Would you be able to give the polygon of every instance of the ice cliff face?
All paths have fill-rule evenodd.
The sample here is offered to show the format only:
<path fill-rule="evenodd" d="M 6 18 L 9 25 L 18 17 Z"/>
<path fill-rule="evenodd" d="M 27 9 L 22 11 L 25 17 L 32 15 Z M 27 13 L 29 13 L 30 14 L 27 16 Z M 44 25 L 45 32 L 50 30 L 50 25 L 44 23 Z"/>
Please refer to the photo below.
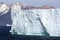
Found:
<path fill-rule="evenodd" d="M 46 7 L 41 7 L 45 9 L 31 9 L 33 10 L 29 9 L 30 10 L 26 9 L 28 10 L 22 10 L 21 7 L 18 7 L 18 8 L 12 11 L 11 12 L 12 24 L 12 28 L 10 32 L 14 34 L 27 35 L 41 35 L 39 36 L 44 35 L 48 35 L 49 34 L 51 36 L 60 36 L 60 31 L 59 33 L 60 29 L 58 28 L 60 28 L 59 24 L 60 25 L 59 19 L 60 21 L 59 15 L 60 17 L 60 14 L 59 9 L 49 9 L 49 6 L 46 10 Z M 14 7 L 13 6 L 13 8 L 14 8 Z M 51 6 L 51 8 L 52 8 L 52 7 Z M 16 11 L 15 12 L 15 10 L 16 10 Z"/>
<path fill-rule="evenodd" d="M 46 10 L 47 9 L 43 10 L 45 9 L 42 10 L 39 12 L 43 14 L 40 14 L 40 16 L 41 20 L 44 25 L 45 29 L 46 29 L 50 36 L 60 36 L 60 31 L 59 33 L 60 29 L 58 28 L 60 28 L 59 24 L 60 26 L 60 20 L 59 22 L 60 18 L 59 19 L 60 15 L 60 12 L 59 11 L 60 9 L 48 9 Z"/>
<path fill-rule="evenodd" d="M 17 33 L 17 34 L 26 35 L 47 35 L 43 33 L 46 33 L 46 30 L 44 30 L 45 28 L 43 30 L 43 28 L 39 20 L 37 19 L 39 19 L 37 14 L 38 12 L 38 10 L 23 10 L 19 9 L 21 10 L 16 10 L 14 14 L 13 10 L 11 14 L 12 16 L 12 22 L 13 20 L 11 32 L 14 34 Z"/>

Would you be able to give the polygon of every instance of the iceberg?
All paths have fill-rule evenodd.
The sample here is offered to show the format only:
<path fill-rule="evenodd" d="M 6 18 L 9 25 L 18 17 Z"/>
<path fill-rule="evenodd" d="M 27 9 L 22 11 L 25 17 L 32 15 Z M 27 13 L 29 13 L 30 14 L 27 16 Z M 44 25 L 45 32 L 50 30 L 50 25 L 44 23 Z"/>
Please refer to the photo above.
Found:
<path fill-rule="evenodd" d="M 59 22 L 60 18 L 59 19 L 60 15 L 60 11 L 59 13 L 60 9 L 36 9 L 30 10 L 32 9 L 28 10 L 25 10 L 19 9 L 14 12 L 12 11 L 11 15 L 12 15 L 11 19 L 12 17 L 12 28 L 10 32 L 12 32 L 12 34 L 16 34 L 14 33 L 18 34 L 23 35 L 41 35 L 39 36 L 44 35 L 56 36 L 60 36 L 60 25 L 59 27 L 60 23 L 60 20 Z"/>
<path fill-rule="evenodd" d="M 15 33 L 23 35 L 45 35 L 46 32 L 43 28 L 39 20 L 38 19 L 38 15 L 35 14 L 38 14 L 33 11 L 35 10 L 18 10 L 20 11 L 16 10 L 18 11 L 14 13 L 15 14 L 11 16 L 14 16 L 12 18 L 13 24 L 12 22 L 12 27 L 11 32 L 14 34 Z M 13 14 L 13 13 L 14 12 L 10 13 Z M 15 18 L 14 19 L 14 17 L 15 17 Z"/>
<path fill-rule="evenodd" d="M 9 31 L 13 34 L 17 34 L 24 35 L 48 35 L 44 33 L 47 33 L 46 30 L 45 31 L 41 24 L 39 20 L 38 19 L 38 14 L 37 16 L 38 10 L 23 10 L 21 9 L 21 5 L 17 4 L 14 4 L 12 7 L 11 13 L 12 23 L 12 29 Z M 15 8 L 16 6 L 16 10 Z M 17 6 L 18 6 L 18 7 L 17 8 Z"/>
<path fill-rule="evenodd" d="M 46 7 L 42 7 L 45 9 L 31 9 L 23 10 L 21 9 L 22 5 L 17 4 L 16 3 L 14 7 L 12 7 L 11 14 L 12 23 L 12 27 L 10 31 L 12 34 L 25 35 L 39 35 L 40 36 L 45 35 L 56 36 L 60 36 L 60 25 L 59 27 L 60 23 L 59 19 L 60 20 L 59 16 L 60 18 L 60 11 L 59 13 L 60 9 L 56 9 L 51 7 L 51 10 L 48 6 L 47 10 Z"/>
<path fill-rule="evenodd" d="M 59 33 L 60 29 L 59 30 L 60 26 L 59 27 L 60 23 L 60 20 L 59 22 L 60 18 L 59 19 L 60 15 L 60 11 L 59 13 L 60 9 L 43 9 L 42 11 L 42 8 L 40 12 L 39 10 L 39 14 L 42 22 L 46 30 L 50 36 L 60 36 L 60 31 Z"/>
<path fill-rule="evenodd" d="M 60 20 L 60 12 L 59 11 L 60 11 L 60 9 L 55 9 L 55 8 L 53 9 L 53 7 L 51 7 L 51 10 L 49 6 L 44 6 L 40 8 L 39 6 L 38 8 L 34 7 L 31 6 L 30 8 L 29 6 L 25 7 L 22 9 L 23 6 L 22 6 L 22 4 L 17 3 L 13 5 L 11 7 L 6 4 L 0 4 L 0 26 L 6 26 L 6 27 L 0 27 L 1 28 L 3 29 L 4 28 L 4 30 L 3 31 L 5 32 L 5 31 L 4 31 L 5 29 L 7 30 L 6 32 L 10 30 L 11 33 L 13 34 L 17 34 L 17 35 L 39 35 L 39 36 L 42 36 L 43 35 L 44 36 L 44 35 L 50 35 L 50 36 L 60 36 L 60 21 L 59 20 Z M 8 26 L 12 26 L 12 27 L 8 27 Z M 10 30 L 10 28 L 12 29 Z M 7 30 L 8 28 L 9 30 Z M 11 21 L 11 20 L 13 20 Z M 36 8 L 36 9 L 35 8 Z M 23 10 L 24 9 L 24 10 Z M 7 20 L 7 21 L 6 21 Z M 7 28 L 7 29 L 6 29 Z M 1 32 L 2 32 L 2 31 Z"/>

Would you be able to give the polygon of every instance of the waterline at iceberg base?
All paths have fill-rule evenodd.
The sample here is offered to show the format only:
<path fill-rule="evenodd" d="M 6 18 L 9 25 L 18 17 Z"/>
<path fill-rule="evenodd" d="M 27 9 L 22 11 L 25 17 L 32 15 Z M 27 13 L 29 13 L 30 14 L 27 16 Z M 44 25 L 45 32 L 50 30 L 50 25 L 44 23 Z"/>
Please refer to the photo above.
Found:
<path fill-rule="evenodd" d="M 56 36 L 60 36 L 60 9 L 37 9 L 33 10 L 35 9 L 29 10 L 24 10 L 19 9 L 11 11 L 11 15 L 12 23 L 12 27 L 10 31 L 12 34 L 25 35 L 37 35 L 42 36 L 43 35 Z"/>

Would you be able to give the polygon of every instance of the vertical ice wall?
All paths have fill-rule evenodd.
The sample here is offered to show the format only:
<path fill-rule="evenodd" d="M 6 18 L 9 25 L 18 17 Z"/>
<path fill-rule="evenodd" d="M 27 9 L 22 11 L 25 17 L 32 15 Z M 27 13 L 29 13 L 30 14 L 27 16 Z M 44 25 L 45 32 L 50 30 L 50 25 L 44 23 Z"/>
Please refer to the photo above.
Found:
<path fill-rule="evenodd" d="M 11 15 L 12 13 L 12 22 L 13 20 L 11 32 L 14 34 L 15 33 L 25 35 L 46 35 L 46 31 L 44 27 L 43 29 L 41 22 L 40 24 L 41 20 L 39 20 L 39 15 L 38 17 L 39 10 L 17 10 L 14 12 L 12 11 Z"/>
<path fill-rule="evenodd" d="M 12 23 L 12 28 L 10 32 L 13 34 L 24 34 L 25 30 L 24 29 L 24 24 L 23 26 L 24 22 L 23 16 L 24 18 L 23 14 L 23 11 L 21 9 L 21 5 L 17 3 L 16 5 L 15 3 L 12 7 L 11 13 Z"/>
<path fill-rule="evenodd" d="M 59 19 L 60 15 L 60 11 L 59 13 L 60 9 L 37 9 L 33 10 L 35 9 L 29 10 L 23 10 L 20 8 L 18 8 L 11 11 L 12 24 L 12 28 L 10 32 L 14 33 L 12 34 L 16 34 L 29 35 L 41 35 L 39 36 L 44 35 L 48 34 L 47 35 L 49 34 L 51 36 L 60 36 L 60 25 L 59 27 L 60 23 L 60 20 L 59 22 L 60 18 Z"/>
<path fill-rule="evenodd" d="M 22 35 L 20 34 L 25 35 L 47 35 L 46 32 L 42 26 L 39 20 L 38 19 L 39 16 L 37 15 L 38 11 L 39 10 L 22 10 L 21 8 L 21 4 L 20 6 L 17 2 L 17 4 L 14 4 L 12 7 L 11 13 L 12 23 L 12 28 L 10 32 L 13 34 L 18 34 Z"/>
<path fill-rule="evenodd" d="M 60 11 L 59 13 L 60 9 L 44 9 L 38 12 L 42 13 L 40 15 L 39 13 L 42 23 L 43 23 L 46 30 L 49 34 L 51 36 L 60 36 L 60 20 L 59 22 L 60 18 Z"/>

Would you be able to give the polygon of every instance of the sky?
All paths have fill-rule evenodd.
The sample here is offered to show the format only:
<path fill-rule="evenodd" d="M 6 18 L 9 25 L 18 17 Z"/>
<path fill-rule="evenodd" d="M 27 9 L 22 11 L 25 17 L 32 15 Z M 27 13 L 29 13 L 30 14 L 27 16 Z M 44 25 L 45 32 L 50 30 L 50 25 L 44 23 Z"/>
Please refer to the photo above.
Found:
<path fill-rule="evenodd" d="M 32 6 L 39 6 L 48 5 L 58 8 L 60 8 L 60 0 L 0 0 L 0 2 L 3 2 L 9 4 L 17 3 L 15 2 L 21 3 L 25 5 Z"/>

